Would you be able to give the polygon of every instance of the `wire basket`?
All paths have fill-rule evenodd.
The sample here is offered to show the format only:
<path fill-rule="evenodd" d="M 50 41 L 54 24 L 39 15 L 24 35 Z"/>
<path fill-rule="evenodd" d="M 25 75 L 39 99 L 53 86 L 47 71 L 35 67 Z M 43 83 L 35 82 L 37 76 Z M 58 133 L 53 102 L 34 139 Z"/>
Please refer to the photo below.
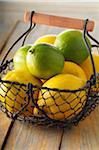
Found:
<path fill-rule="evenodd" d="M 93 69 L 93 73 L 88 82 L 87 80 L 85 87 L 75 90 L 71 90 L 61 89 L 63 90 L 53 88 L 51 89 L 46 87 L 42 87 L 36 86 L 30 83 L 26 84 L 21 84 L 17 82 L 7 81 L 2 80 L 2 77 L 9 71 L 13 69 L 13 59 L 7 61 L 7 57 L 10 52 L 20 39 L 24 37 L 24 39 L 22 45 L 23 46 L 27 37 L 31 30 L 33 30 L 36 24 L 34 23 L 32 26 L 34 12 L 35 11 L 31 12 L 30 22 L 30 26 L 28 30 L 18 38 L 7 52 L 2 61 L 0 68 L 0 110 L 4 112 L 7 116 L 14 120 L 18 120 L 27 122 L 35 124 L 60 127 L 69 127 L 69 129 L 72 125 L 76 125 L 93 111 L 99 102 L 99 74 L 96 74 L 95 66 L 94 63 L 90 47 L 86 39 L 86 35 L 97 44 L 91 46 L 94 47 L 99 47 L 99 42 L 90 35 L 87 29 L 88 22 L 89 22 L 87 18 L 84 22 L 83 33 L 83 38 L 86 46 L 90 55 L 90 57 Z M 43 105 L 41 109 L 38 104 L 37 101 L 43 101 Z M 34 115 L 34 107 L 39 112 L 37 116 Z M 35 97 L 35 94 L 39 94 L 37 93 L 40 92 L 40 97 L 39 99 Z M 52 105 L 48 105 L 47 102 L 50 98 L 53 103 L 50 104 Z M 64 119 L 58 119 L 60 118 L 58 117 L 62 118 Z M 59 102 L 60 99 L 60 104 Z M 64 107 L 64 112 L 63 110 Z"/>

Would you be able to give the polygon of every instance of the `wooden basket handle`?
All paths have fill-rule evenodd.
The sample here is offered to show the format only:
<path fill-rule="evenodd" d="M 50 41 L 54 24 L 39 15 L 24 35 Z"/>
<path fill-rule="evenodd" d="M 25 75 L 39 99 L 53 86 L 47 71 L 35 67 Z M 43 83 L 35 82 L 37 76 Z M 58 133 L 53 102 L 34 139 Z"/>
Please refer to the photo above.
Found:
<path fill-rule="evenodd" d="M 34 13 L 32 20 L 33 23 L 39 24 L 43 24 L 53 26 L 61 27 L 70 28 L 83 30 L 84 26 L 84 20 L 82 19 L 71 18 L 65 17 L 56 16 L 44 14 L 38 13 Z M 88 21 L 87 27 L 87 31 L 91 31 L 92 32 L 94 28 L 94 21 Z M 26 11 L 24 14 L 24 20 L 25 22 L 29 22 L 30 20 L 30 18 L 31 12 Z"/>

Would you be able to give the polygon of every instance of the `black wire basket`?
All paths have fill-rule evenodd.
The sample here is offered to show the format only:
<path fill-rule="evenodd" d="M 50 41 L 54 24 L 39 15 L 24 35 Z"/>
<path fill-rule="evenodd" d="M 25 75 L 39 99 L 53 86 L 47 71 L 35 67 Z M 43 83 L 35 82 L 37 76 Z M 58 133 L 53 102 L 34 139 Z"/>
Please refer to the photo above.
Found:
<path fill-rule="evenodd" d="M 93 73 L 89 81 L 87 81 L 85 86 L 81 89 L 76 90 L 56 89 L 55 88 L 51 89 L 46 87 L 42 87 L 36 86 L 30 83 L 26 84 L 21 84 L 17 82 L 7 81 L 2 80 L 2 77 L 8 72 L 13 69 L 13 59 L 7 61 L 7 57 L 10 52 L 20 39 L 24 37 L 24 39 L 22 45 L 23 46 L 27 37 L 31 30 L 33 30 L 36 24 L 34 23 L 32 26 L 32 19 L 34 12 L 35 11 L 31 12 L 30 25 L 29 29 L 23 34 L 18 38 L 7 52 L 3 59 L 1 64 L 0 67 L 0 110 L 2 111 L 9 117 L 13 120 L 18 120 L 27 122 L 35 124 L 60 127 L 69 127 L 69 129 L 72 125 L 76 125 L 93 111 L 99 102 L 99 75 L 98 73 L 96 74 L 95 66 L 94 63 L 90 47 L 86 39 L 86 35 L 92 40 L 95 42 L 95 45 L 92 45 L 92 47 L 96 47 L 98 50 L 99 44 L 99 42 L 91 36 L 87 30 L 88 19 L 87 18 L 84 22 L 83 33 L 83 39 L 90 55 L 90 57 L 93 69 Z M 37 92 L 41 92 L 41 96 L 39 99 L 34 97 Z M 43 104 L 42 108 L 40 107 L 39 106 L 37 102 L 43 100 Z M 46 101 L 50 99 L 54 102 L 50 105 L 48 105 Z M 34 114 L 34 107 L 39 112 L 37 116 L 35 115 Z M 64 119 L 57 119 L 59 115 L 60 117 Z M 61 102 L 59 104 L 58 102 L 61 98 Z M 55 109 L 55 111 L 53 111 L 53 106 Z M 64 106 L 64 111 L 60 108 L 63 108 Z M 44 95 L 48 95 L 47 97 Z"/>

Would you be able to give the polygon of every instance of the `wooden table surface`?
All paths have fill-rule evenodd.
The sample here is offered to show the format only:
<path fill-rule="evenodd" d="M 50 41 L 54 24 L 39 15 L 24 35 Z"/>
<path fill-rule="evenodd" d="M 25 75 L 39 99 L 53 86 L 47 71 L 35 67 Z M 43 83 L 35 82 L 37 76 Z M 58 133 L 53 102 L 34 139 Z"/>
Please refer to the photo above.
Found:
<path fill-rule="evenodd" d="M 0 111 L 0 149 L 9 150 L 99 150 L 99 107 L 97 107 L 95 111 L 91 113 L 92 114 L 83 121 L 76 127 L 74 127 L 70 130 L 64 129 L 46 128 L 38 126 L 39 127 L 35 127 L 32 125 L 28 125 L 24 123 L 18 122 L 20 121 L 15 121 L 11 129 L 11 119 L 7 118 L 5 114 Z M 24 22 L 17 21 L 11 22 L 10 19 L 7 23 L 7 26 L 5 26 L 5 23 L 0 23 L 0 52 L 1 52 L 0 56 L 0 60 L 2 59 L 6 51 L 17 38 L 22 33 L 28 28 L 28 25 L 23 23 Z M 38 37 L 42 35 L 51 33 L 55 34 L 58 33 L 64 29 L 60 28 L 54 28 L 42 25 L 42 26 L 37 25 L 35 29 L 31 33 L 26 41 L 26 43 L 33 43 Z M 20 41 L 15 47 L 8 57 L 10 58 L 13 57 L 15 51 L 20 47 L 21 43 Z"/>

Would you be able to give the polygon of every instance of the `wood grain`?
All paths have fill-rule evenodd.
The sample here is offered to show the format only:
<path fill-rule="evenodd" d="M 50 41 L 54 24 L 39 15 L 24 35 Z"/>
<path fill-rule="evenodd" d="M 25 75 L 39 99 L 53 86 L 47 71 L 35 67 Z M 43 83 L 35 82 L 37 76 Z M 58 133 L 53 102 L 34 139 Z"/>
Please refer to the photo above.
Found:
<path fill-rule="evenodd" d="M 12 121 L 8 118 L 6 116 L 3 112 L 2 113 L 0 109 L 0 150 L 1 148 L 3 143 L 9 129 L 11 122 Z M 12 22 L 12 24 L 10 27 L 8 23 L 9 29 L 7 30 L 5 29 L 6 32 L 3 32 L 3 30 L 1 35 L 0 33 L 0 52 L 3 53 L 4 47 L 5 46 L 6 46 L 8 39 L 8 37 L 9 39 L 14 30 L 17 24 L 17 21 Z M 1 58 L 1 54 L 0 56 Z"/>
<path fill-rule="evenodd" d="M 31 125 L 29 125 L 23 124 L 17 121 L 15 123 L 6 142 L 5 148 L 3 149 L 8 150 L 57 150 L 98 150 L 99 148 L 99 131 L 98 133 L 99 127 L 99 118 L 98 116 L 99 112 L 99 108 L 97 108 L 91 115 L 91 116 L 87 118 L 76 127 L 75 127 L 70 130 L 65 130 L 64 134 L 63 134 L 63 130 L 39 127 L 35 127 Z M 46 34 L 57 34 L 64 30 L 61 28 L 54 27 L 50 27 L 43 25 L 37 25 L 36 27 L 31 33 L 26 41 L 26 43 L 31 43 L 31 44 L 39 37 Z M 1 52 L 0 58 L 2 58 L 6 52 L 6 51 L 11 45 L 19 36 L 22 33 L 28 28 L 27 24 L 22 23 L 24 22 L 19 22 L 14 31 L 7 42 L 6 47 L 2 53 Z M 10 123 L 9 119 L 3 116 L 5 115 L 0 115 L 0 120 L 1 118 L 2 123 L 0 123 L 0 136 L 2 139 L 0 138 L 1 146 L 4 139 L 5 137 L 9 127 Z M 14 48 L 10 54 L 9 53 L 8 59 L 12 58 L 16 50 L 21 46 L 22 40 L 14 47 Z M 62 136 L 62 134 L 63 135 L 63 139 Z"/>
<path fill-rule="evenodd" d="M 35 127 L 32 125 L 21 124 L 20 122 L 16 121 L 12 130 L 10 134 L 9 138 L 5 147 L 5 150 L 24 150 L 22 149 L 27 150 L 58 150 L 60 143 L 62 134 L 62 130 L 58 129 L 51 128 L 47 128 L 35 126 Z"/>
<path fill-rule="evenodd" d="M 0 111 L 0 150 L 1 148 L 3 143 L 6 135 L 10 126 L 11 120 L 9 119 Z"/>
<path fill-rule="evenodd" d="M 7 30 L 5 29 L 5 31 L 4 32 L 0 34 L 0 55 L 4 49 L 4 46 L 5 46 L 8 40 L 16 27 L 18 23 L 18 21 L 17 20 L 12 22 L 12 23 L 8 24 L 8 26 L 9 28 Z M 6 31 L 6 32 L 5 32 Z"/>
<path fill-rule="evenodd" d="M 76 127 L 73 128 L 69 131 L 65 130 L 63 137 L 61 146 L 61 150 L 98 150 L 99 148 L 99 115 L 98 117 L 99 112 L 99 108 L 98 108 L 93 112 L 92 113 L 92 114 L 83 121 Z"/>
<path fill-rule="evenodd" d="M 38 24 L 43 24 L 47 25 L 60 27 L 67 28 L 78 29 L 83 30 L 84 26 L 84 21 L 83 19 L 79 19 L 73 18 L 63 17 L 51 15 L 44 14 L 38 13 L 34 12 L 36 13 L 33 13 L 32 22 Z M 24 14 L 24 20 L 25 22 L 29 22 L 31 17 L 31 12 L 26 11 Z M 87 31 L 93 31 L 94 27 L 94 21 L 89 21 L 87 25 Z"/>

